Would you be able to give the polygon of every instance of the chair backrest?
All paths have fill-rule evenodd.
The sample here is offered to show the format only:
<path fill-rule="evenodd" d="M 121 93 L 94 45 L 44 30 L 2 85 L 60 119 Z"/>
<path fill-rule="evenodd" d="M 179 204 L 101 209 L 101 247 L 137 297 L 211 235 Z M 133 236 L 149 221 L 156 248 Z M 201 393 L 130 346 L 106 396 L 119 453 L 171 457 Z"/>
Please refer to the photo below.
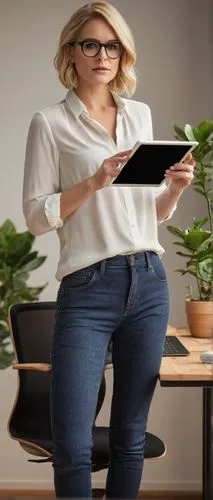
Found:
<path fill-rule="evenodd" d="M 18 363 L 51 363 L 50 357 L 56 305 L 55 302 L 35 302 L 33 303 L 16 304 L 11 306 L 9 314 L 11 329 L 11 335 Z M 50 372 L 42 372 L 27 370 L 19 370 L 19 388 L 17 398 L 8 425 L 10 434 L 17 439 L 24 436 L 28 440 L 32 435 L 36 439 L 48 441 L 52 439 L 50 416 Z M 99 412 L 103 402 L 105 394 L 105 379 L 104 377 L 99 392 L 98 404 L 96 411 L 96 417 Z"/>
<path fill-rule="evenodd" d="M 12 336 L 18 362 L 21 363 L 50 363 L 50 356 L 54 323 L 56 305 L 55 302 L 36 302 L 32 303 L 16 304 L 12 305 L 9 312 L 10 318 Z"/>
<path fill-rule="evenodd" d="M 19 370 L 19 385 L 17 398 L 8 425 L 10 434 L 15 438 L 19 438 L 39 440 L 51 441 L 52 437 L 50 415 L 50 372 L 44 372 Z M 50 357 L 55 310 L 55 302 L 39 302 L 12 305 L 9 312 L 12 339 L 18 363 L 50 363 Z"/>

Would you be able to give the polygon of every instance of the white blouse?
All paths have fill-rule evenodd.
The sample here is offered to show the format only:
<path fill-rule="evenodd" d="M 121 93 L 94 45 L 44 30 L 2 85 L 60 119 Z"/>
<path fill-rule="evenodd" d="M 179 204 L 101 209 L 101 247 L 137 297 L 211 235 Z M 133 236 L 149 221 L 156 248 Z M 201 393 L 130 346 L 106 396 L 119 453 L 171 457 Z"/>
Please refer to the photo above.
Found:
<path fill-rule="evenodd" d="M 158 228 L 155 197 L 161 192 L 163 188 L 141 187 L 127 187 L 109 186 L 97 191 L 78 209 L 63 221 L 60 217 L 60 196 L 62 192 L 93 175 L 105 159 L 119 152 L 133 147 L 136 141 L 147 141 L 152 139 L 152 122 L 150 110 L 146 104 L 129 99 L 125 99 L 113 94 L 117 107 L 116 143 L 102 125 L 90 117 L 86 107 L 73 91 L 68 91 L 66 98 L 57 104 L 35 113 L 30 124 L 26 148 L 23 194 L 23 209 L 29 231 L 36 235 L 40 235 L 56 228 L 60 242 L 60 256 L 56 276 L 59 281 L 66 275 L 106 258 L 117 255 L 147 250 L 152 250 L 161 255 L 164 250 L 158 240 Z M 149 168 L 148 164 L 141 168 Z"/>

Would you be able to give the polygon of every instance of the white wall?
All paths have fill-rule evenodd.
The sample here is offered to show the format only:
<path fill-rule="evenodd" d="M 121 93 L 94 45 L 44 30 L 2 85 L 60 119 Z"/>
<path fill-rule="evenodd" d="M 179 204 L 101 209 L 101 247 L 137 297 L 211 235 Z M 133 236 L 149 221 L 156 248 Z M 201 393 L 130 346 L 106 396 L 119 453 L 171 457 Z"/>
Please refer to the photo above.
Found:
<path fill-rule="evenodd" d="M 155 137 L 168 139 L 173 138 L 172 122 L 182 124 L 189 122 L 196 123 L 208 117 L 212 118 L 211 88 L 212 84 L 212 50 L 210 42 L 211 0 L 115 0 L 111 3 L 116 6 L 128 21 L 134 33 L 137 47 L 139 83 L 135 97 L 148 103 L 152 109 Z M 58 82 L 52 63 L 61 29 L 73 11 L 83 3 L 76 0 L 0 0 L 0 49 L 1 65 L 0 88 L 0 140 L 1 156 L 0 179 L 0 225 L 9 216 L 21 231 L 26 228 L 21 209 L 21 195 L 25 142 L 29 123 L 34 112 L 62 98 L 66 92 Z M 167 444 L 167 456 L 159 461 L 146 462 L 143 479 L 143 487 L 151 489 L 201 489 L 201 389 L 169 389 L 157 387 L 152 406 L 149 421 L 149 430 L 161 435 Z M 16 393 L 16 375 L 10 368 L 0 373 L 1 404 L 0 419 L 0 488 L 14 487 L 37 488 L 53 487 L 51 465 L 40 465 L 28 463 L 27 456 L 16 443 L 9 439 L 6 429 L 6 423 Z M 164 261 L 168 271 L 171 301 L 170 323 L 178 326 L 185 325 L 184 302 L 184 280 L 173 271 L 180 263 L 172 246 L 172 238 L 165 225 L 160 228 L 160 239 L 166 250 Z M 58 254 L 57 236 L 53 233 L 37 238 L 35 248 L 49 257 L 43 267 L 35 272 L 31 280 L 33 284 L 49 283 L 41 298 L 54 301 L 57 287 L 54 276 Z M 190 188 L 185 194 L 172 221 L 174 225 L 187 225 L 195 215 L 201 215 L 204 209 L 200 200 Z M 100 417 L 100 422 L 107 422 L 111 392 L 111 374 L 108 374 L 108 390 L 107 399 Z M 93 477 L 98 486 L 103 484 L 105 473 L 101 472 Z"/>

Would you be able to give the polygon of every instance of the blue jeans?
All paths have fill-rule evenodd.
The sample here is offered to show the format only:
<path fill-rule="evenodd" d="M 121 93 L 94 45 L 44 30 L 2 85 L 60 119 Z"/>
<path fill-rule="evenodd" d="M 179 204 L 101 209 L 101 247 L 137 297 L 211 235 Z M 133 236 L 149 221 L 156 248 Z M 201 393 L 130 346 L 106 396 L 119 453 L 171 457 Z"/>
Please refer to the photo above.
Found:
<path fill-rule="evenodd" d="M 120 255 L 104 260 L 65 277 L 59 286 L 52 356 L 51 411 L 54 448 L 54 473 L 55 489 L 57 498 L 91 498 L 91 459 L 92 427 L 94 419 L 99 387 L 103 374 L 108 345 L 111 340 L 114 377 L 110 424 L 110 458 L 107 479 L 106 498 L 137 498 L 143 467 L 144 443 L 148 414 L 158 375 L 168 318 L 168 289 L 165 271 L 160 259 L 154 252 L 143 252 L 126 256 Z"/>

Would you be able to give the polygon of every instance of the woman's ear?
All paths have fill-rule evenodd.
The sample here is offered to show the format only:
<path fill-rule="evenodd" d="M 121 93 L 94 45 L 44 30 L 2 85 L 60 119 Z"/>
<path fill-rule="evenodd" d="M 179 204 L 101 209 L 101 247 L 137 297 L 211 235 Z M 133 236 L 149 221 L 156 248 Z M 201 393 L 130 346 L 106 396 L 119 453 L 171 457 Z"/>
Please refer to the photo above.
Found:
<path fill-rule="evenodd" d="M 74 47 L 69 45 L 67 45 L 66 50 L 67 50 L 67 54 L 69 58 L 71 63 L 72 63 L 76 62 L 74 60 Z"/>

